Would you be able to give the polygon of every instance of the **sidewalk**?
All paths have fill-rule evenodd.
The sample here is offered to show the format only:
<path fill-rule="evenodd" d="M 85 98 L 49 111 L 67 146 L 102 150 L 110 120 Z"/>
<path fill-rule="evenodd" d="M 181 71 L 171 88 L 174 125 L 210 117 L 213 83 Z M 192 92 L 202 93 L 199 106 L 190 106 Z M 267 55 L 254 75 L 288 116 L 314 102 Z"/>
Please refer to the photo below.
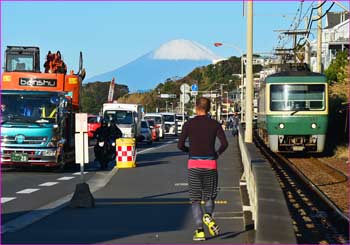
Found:
<path fill-rule="evenodd" d="M 94 194 L 96 202 L 96 207 L 91 209 L 74 209 L 67 207 L 38 222 L 31 225 L 18 232 L 2 234 L 2 243 L 81 243 L 85 244 L 92 243 L 107 243 L 111 244 L 126 243 L 199 243 L 191 241 L 194 228 L 188 194 L 186 163 L 187 156 L 176 148 L 176 144 L 170 144 L 164 147 L 150 151 L 139 156 L 137 167 L 132 169 L 119 169 L 108 184 L 102 189 Z M 246 233 L 243 229 L 243 215 L 239 189 L 239 181 L 241 174 L 241 161 L 236 139 L 228 133 L 229 147 L 219 160 L 219 192 L 216 202 L 216 209 L 215 218 L 221 227 L 222 233 L 219 237 L 211 238 L 202 243 L 251 243 L 252 231 Z"/>

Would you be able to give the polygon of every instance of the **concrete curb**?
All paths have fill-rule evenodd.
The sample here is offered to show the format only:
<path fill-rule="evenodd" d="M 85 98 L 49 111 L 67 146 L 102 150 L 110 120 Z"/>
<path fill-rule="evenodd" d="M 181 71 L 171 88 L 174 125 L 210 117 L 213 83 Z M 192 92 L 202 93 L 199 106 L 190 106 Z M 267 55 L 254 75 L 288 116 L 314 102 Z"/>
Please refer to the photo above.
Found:
<path fill-rule="evenodd" d="M 254 221 L 255 237 L 254 243 L 259 244 L 271 244 L 275 243 L 286 244 L 297 244 L 292 222 L 284 195 L 274 173 L 269 164 L 261 154 L 254 144 L 244 142 L 244 131 L 241 126 L 239 129 L 239 144 L 241 152 L 244 169 L 244 179 L 246 182 L 246 189 L 248 192 L 250 206 L 249 209 L 250 210 Z M 249 219 L 244 223 L 249 225 L 250 223 Z"/>
<path fill-rule="evenodd" d="M 71 193 L 55 201 L 34 210 L 6 223 L 2 225 L 1 234 L 8 232 L 14 232 L 19 230 L 52 214 L 60 210 L 69 205 L 69 203 L 74 193 Z M 90 186 L 91 194 L 99 190 L 105 186 L 111 179 L 115 175 L 118 170 L 117 168 L 113 168 L 112 170 L 107 173 L 101 172 L 97 172 L 94 177 L 93 177 L 86 182 Z"/>

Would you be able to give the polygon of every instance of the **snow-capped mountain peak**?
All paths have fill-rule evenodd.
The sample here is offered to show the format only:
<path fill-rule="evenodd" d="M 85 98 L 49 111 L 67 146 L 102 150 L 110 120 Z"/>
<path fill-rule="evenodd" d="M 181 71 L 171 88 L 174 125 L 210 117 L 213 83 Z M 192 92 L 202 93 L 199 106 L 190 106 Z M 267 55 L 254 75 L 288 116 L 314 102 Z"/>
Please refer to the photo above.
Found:
<path fill-rule="evenodd" d="M 172 40 L 160 46 L 158 49 L 151 53 L 151 58 L 161 60 L 208 60 L 213 61 L 221 58 L 216 55 L 210 50 L 204 46 L 196 42 L 188 40 L 182 39 L 178 39 L 176 40 Z"/>

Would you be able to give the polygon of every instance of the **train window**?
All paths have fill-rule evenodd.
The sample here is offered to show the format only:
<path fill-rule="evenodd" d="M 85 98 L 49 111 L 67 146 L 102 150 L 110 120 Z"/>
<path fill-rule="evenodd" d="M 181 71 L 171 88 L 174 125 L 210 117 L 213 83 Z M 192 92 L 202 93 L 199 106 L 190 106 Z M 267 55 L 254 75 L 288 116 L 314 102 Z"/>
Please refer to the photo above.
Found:
<path fill-rule="evenodd" d="M 325 85 L 315 84 L 279 84 L 275 84 L 270 86 L 270 96 L 271 100 L 270 103 L 270 107 L 271 111 L 298 111 L 321 110 L 325 110 Z"/>

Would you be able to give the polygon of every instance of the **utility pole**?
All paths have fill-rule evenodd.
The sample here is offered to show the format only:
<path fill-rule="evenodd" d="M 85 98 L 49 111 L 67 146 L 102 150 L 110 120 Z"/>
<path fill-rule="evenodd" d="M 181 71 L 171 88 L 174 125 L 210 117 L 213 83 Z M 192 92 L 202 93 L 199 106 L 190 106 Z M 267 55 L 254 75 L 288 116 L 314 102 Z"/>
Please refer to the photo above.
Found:
<path fill-rule="evenodd" d="M 317 70 L 315 71 L 319 72 L 322 72 L 322 17 L 321 19 L 322 13 L 322 5 L 321 7 L 322 1 L 320 0 L 317 2 L 319 3 L 318 14 L 318 19 L 319 17 L 317 28 Z"/>
<path fill-rule="evenodd" d="M 304 59 L 306 64 L 310 66 L 311 61 L 310 44 L 309 40 L 307 38 L 305 45 L 305 59 Z M 308 23 L 308 19 L 306 16 L 305 21 L 305 30 L 307 27 Z"/>
<path fill-rule="evenodd" d="M 247 143 L 252 143 L 253 141 L 252 123 L 253 115 L 253 1 L 248 1 L 247 4 L 247 42 L 246 44 L 247 48 L 246 61 L 247 59 L 246 74 L 247 78 L 246 91 L 246 118 L 245 141 Z"/>

